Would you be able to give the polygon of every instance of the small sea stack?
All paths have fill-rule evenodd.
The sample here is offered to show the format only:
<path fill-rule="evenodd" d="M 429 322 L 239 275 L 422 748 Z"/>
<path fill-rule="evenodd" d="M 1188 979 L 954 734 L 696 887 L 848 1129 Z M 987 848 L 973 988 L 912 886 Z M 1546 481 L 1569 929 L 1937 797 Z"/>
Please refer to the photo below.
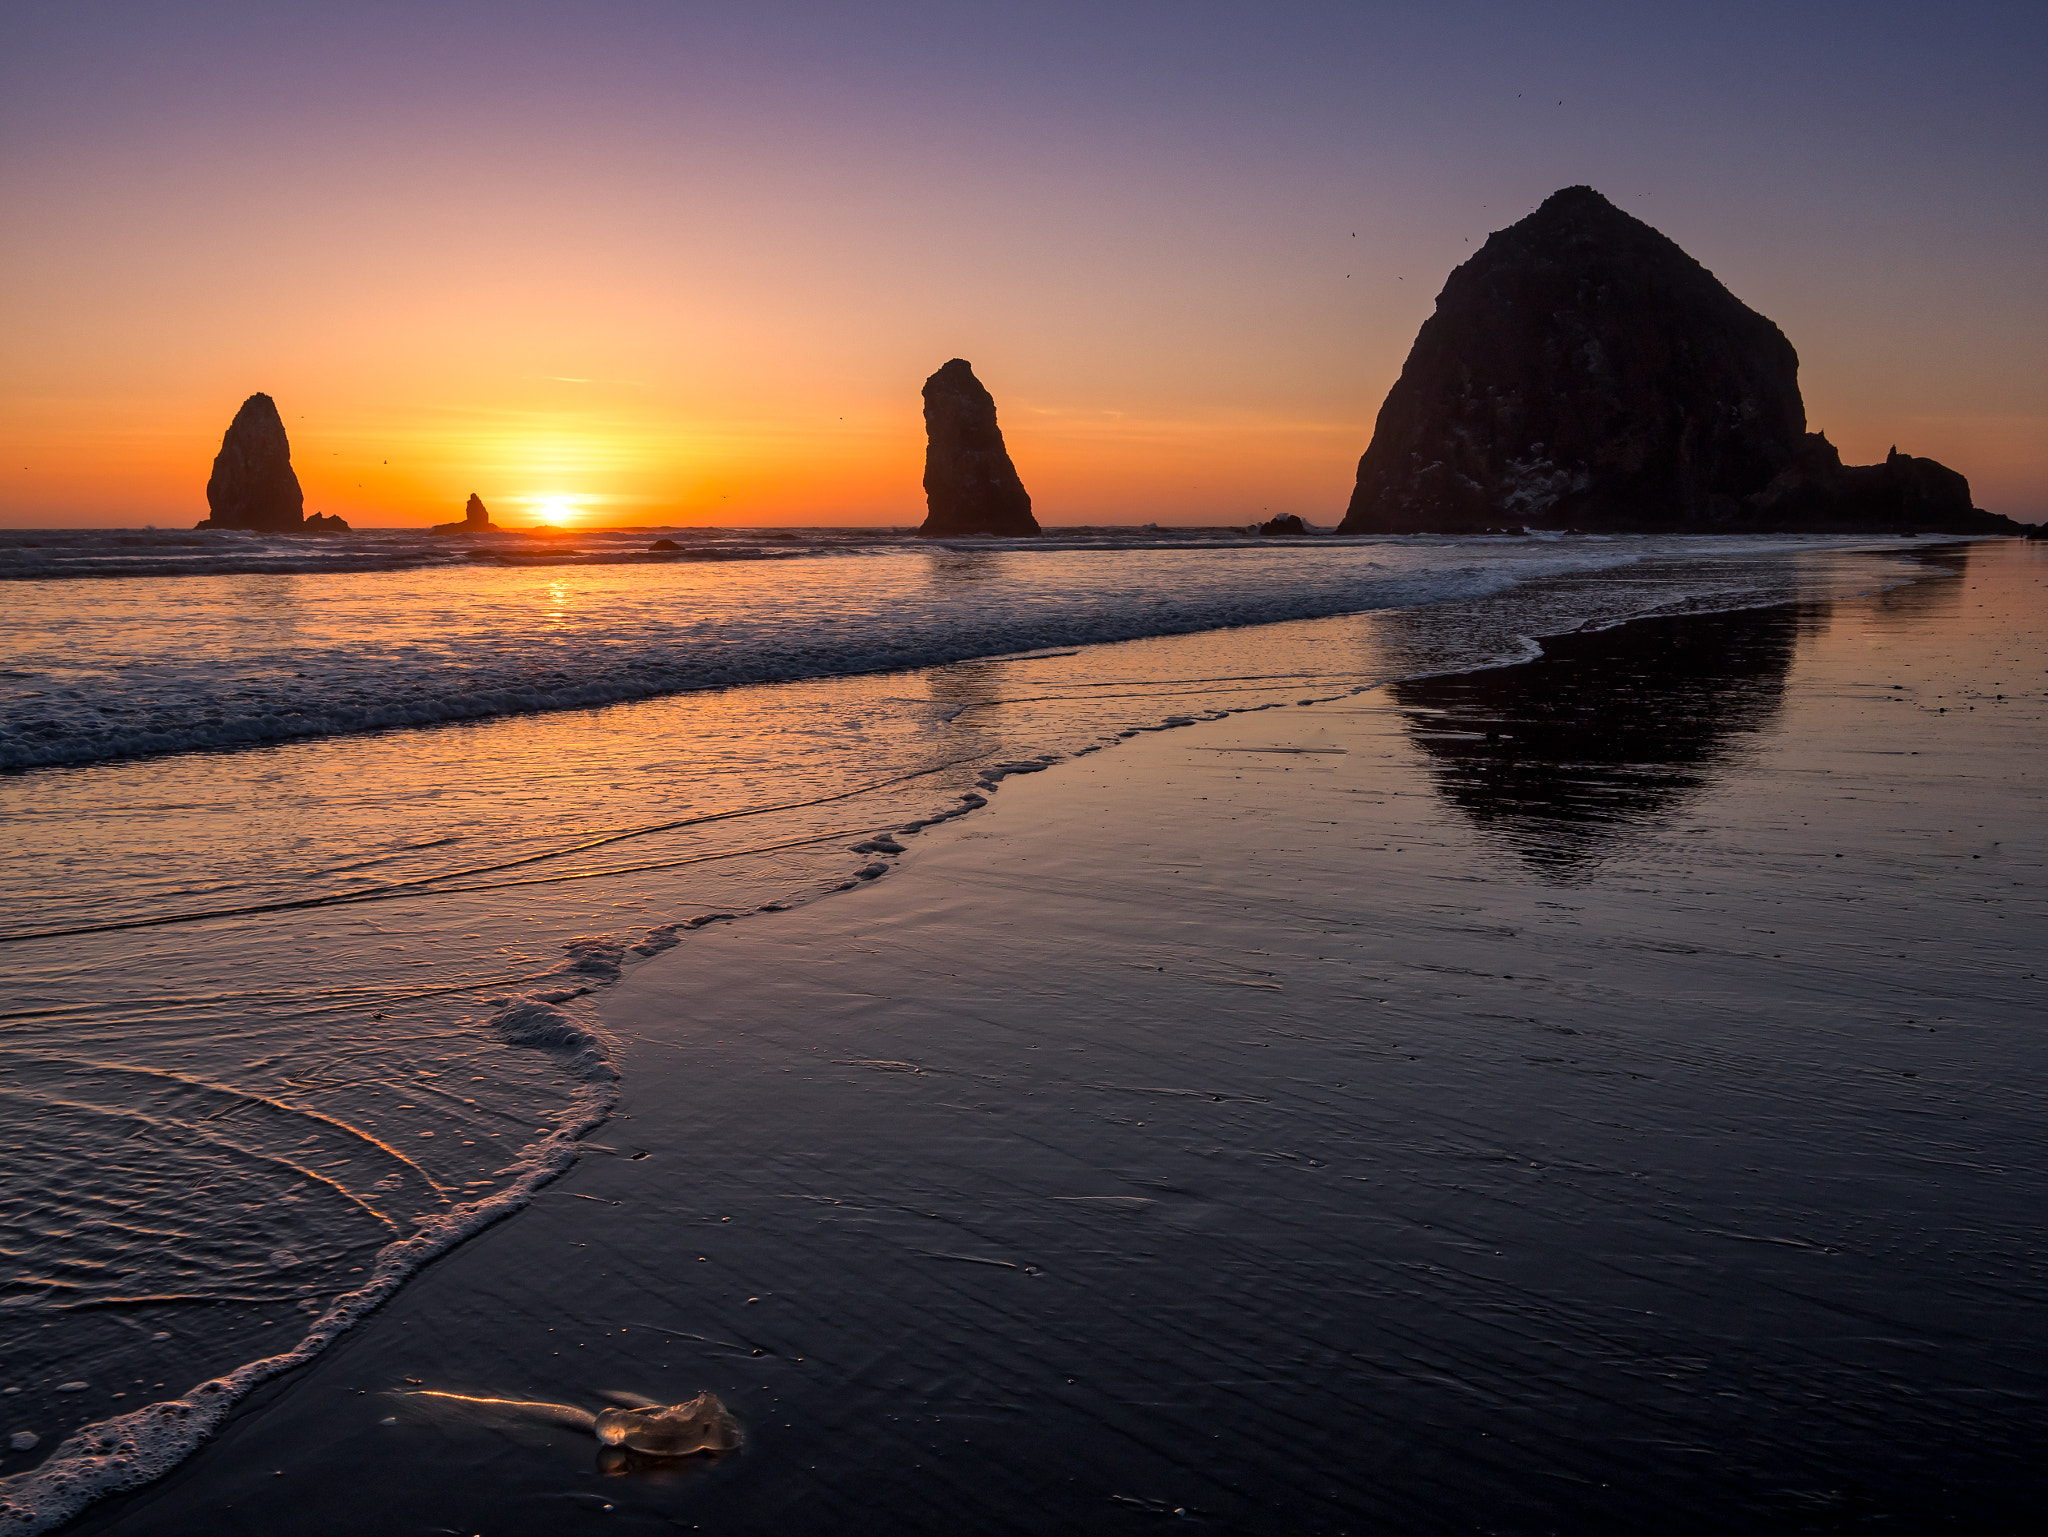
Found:
<path fill-rule="evenodd" d="M 260 392 L 247 398 L 228 427 L 206 488 L 209 516 L 196 527 L 269 532 L 342 532 L 349 527 L 340 517 L 317 514 L 309 521 L 303 514 L 303 492 L 291 463 L 288 436 L 273 398 Z"/>
<path fill-rule="evenodd" d="M 918 532 L 925 537 L 995 536 L 1014 537 L 1037 536 L 1041 531 L 1031 511 L 1031 500 L 1007 452 L 992 397 L 965 360 L 953 358 L 927 379 L 922 390 L 928 441 L 924 482 L 929 514 Z"/>
<path fill-rule="evenodd" d="M 463 520 L 432 526 L 430 533 L 445 534 L 472 532 L 493 532 L 499 529 L 490 519 L 487 508 L 477 493 L 472 492 L 469 496 Z"/>
<path fill-rule="evenodd" d="M 1817 532 L 2020 532 L 2010 520 L 1973 508 L 1966 479 L 1932 461 L 1896 454 L 1882 466 L 1845 467 L 1823 435 L 1807 433 L 1795 347 L 1772 321 L 1750 309 L 1680 246 L 1585 186 L 1553 193 L 1533 214 L 1494 235 L 1449 277 L 1380 412 L 1339 534 L 1518 532 L 1524 527 L 1610 533 Z"/>

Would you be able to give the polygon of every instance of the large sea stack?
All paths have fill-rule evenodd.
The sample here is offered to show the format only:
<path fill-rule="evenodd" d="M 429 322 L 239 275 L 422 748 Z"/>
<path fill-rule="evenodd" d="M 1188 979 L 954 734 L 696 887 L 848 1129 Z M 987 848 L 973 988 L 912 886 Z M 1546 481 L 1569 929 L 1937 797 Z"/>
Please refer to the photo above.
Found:
<path fill-rule="evenodd" d="M 1340 534 L 1465 533 L 1527 527 L 1612 532 L 2021 532 L 2010 520 L 1973 508 L 1966 479 L 1932 461 L 1894 454 L 1884 465 L 1846 468 L 1822 434 L 1807 434 L 1795 349 L 1775 324 L 1747 307 L 1670 239 L 1582 185 L 1555 192 L 1535 213 L 1493 236 L 1450 276 L 1380 412 Z"/>
<path fill-rule="evenodd" d="M 1041 531 L 1031 512 L 1031 501 L 1004 446 L 993 399 L 964 359 L 952 359 L 927 379 L 922 390 L 928 441 L 924 483 L 929 513 L 918 533 L 930 537 L 991 536 L 1037 536 Z"/>
<path fill-rule="evenodd" d="M 303 493 L 290 461 L 288 437 L 274 400 L 265 393 L 255 393 L 244 402 L 226 432 L 206 489 L 210 516 L 197 527 L 275 532 L 344 531 L 348 525 L 337 517 L 316 516 L 309 525 L 303 514 Z"/>

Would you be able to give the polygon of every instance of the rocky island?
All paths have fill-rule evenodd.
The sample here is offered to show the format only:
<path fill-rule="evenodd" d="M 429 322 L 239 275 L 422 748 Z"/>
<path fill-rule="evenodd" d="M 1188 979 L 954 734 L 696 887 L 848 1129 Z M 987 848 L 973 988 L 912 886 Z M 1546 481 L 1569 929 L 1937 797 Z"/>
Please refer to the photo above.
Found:
<path fill-rule="evenodd" d="M 276 532 L 332 533 L 348 531 L 348 525 L 342 518 L 315 513 L 310 519 L 303 516 L 303 493 L 290 461 L 290 448 L 281 417 L 271 396 L 258 392 L 245 400 L 226 432 L 206 489 L 210 516 L 196 528 Z"/>
<path fill-rule="evenodd" d="M 1339 534 L 1468 533 L 1529 528 L 1651 533 L 1775 532 L 2022 533 L 2022 525 L 1973 507 L 1966 478 L 1931 460 L 1893 453 L 1879 466 L 1846 466 L 1824 435 L 1807 431 L 1795 349 L 1775 324 L 1749 308 L 1674 242 L 1586 186 L 1557 191 L 1530 216 L 1497 233 L 1451 274 L 1381 409 Z"/>
<path fill-rule="evenodd" d="M 429 531 L 434 534 L 477 533 L 498 531 L 498 526 L 490 519 L 487 508 L 477 493 L 472 492 L 469 496 L 463 520 L 433 526 Z"/>
<path fill-rule="evenodd" d="M 997 536 L 1004 537 L 1037 536 L 1041 531 L 1031 511 L 1031 500 L 1007 452 L 997 420 L 994 400 L 964 359 L 950 360 L 926 380 L 922 390 L 928 442 L 924 482 L 929 514 L 918 532 L 925 537 Z"/>

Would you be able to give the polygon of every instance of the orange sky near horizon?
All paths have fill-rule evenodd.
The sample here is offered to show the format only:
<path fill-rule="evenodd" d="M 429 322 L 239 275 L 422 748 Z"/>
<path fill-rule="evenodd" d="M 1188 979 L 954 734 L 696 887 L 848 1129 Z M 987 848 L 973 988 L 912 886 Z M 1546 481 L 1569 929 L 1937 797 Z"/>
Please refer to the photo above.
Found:
<path fill-rule="evenodd" d="M 576 26 L 544 8 L 379 11 L 411 31 L 394 50 L 373 16 L 281 16 L 224 1 L 175 18 L 133 7 L 119 29 L 86 27 L 61 6 L 0 21 L 0 165 L 11 215 L 0 257 L 0 526 L 176 526 L 198 521 L 221 432 L 248 393 L 270 392 L 283 412 L 307 506 L 369 527 L 452 521 L 472 490 L 513 526 L 565 505 L 579 524 L 912 524 L 923 518 L 921 381 L 949 357 L 966 356 L 989 387 L 1041 523 L 1231 524 L 1290 511 L 1327 526 L 1340 517 L 1379 405 L 1449 269 L 1559 186 L 1584 180 L 1679 241 L 1799 348 L 1809 423 L 1862 463 L 1897 445 L 1968 474 L 1978 504 L 2030 522 L 2048 515 L 2048 337 L 2041 201 L 2013 197 L 2040 137 L 2037 104 L 2015 131 L 1992 67 L 2003 45 L 1907 30 L 1850 47 L 1826 29 L 1786 42 L 1784 68 L 1813 98 L 1792 117 L 1746 56 L 1716 64 L 1714 30 L 1558 31 L 1500 9 L 1481 51 L 1446 21 L 1363 22 L 1346 7 L 1301 6 L 1292 32 L 1198 4 L 1184 38 L 1077 7 L 1059 31 L 987 15 L 934 42 L 930 8 L 881 6 L 858 24 L 800 4 L 737 23 L 709 8 L 599 7 L 609 24 Z M 1948 38 L 1953 85 L 1912 112 L 1859 104 L 1888 71 L 1919 70 Z M 1689 73 L 1658 78 L 1656 60 L 1691 46 Z"/>

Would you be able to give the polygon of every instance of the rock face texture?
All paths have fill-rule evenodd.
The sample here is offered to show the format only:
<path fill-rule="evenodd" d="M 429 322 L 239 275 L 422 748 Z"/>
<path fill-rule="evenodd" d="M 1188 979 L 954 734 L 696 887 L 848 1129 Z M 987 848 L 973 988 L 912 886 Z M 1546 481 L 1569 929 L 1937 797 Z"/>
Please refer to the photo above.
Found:
<path fill-rule="evenodd" d="M 291 464 L 288 437 L 273 399 L 259 392 L 246 399 L 226 432 L 206 489 L 210 515 L 198 527 L 267 531 L 300 531 L 304 523 L 302 491 Z M 342 520 L 322 517 L 323 529 L 340 524 Z"/>
<path fill-rule="evenodd" d="M 1465 533 L 1530 527 L 1608 532 L 1896 531 L 2019 532 L 2011 521 L 1972 508 L 1965 478 L 1928 460 L 1895 455 L 1882 466 L 1846 467 L 1823 436 L 1807 435 L 1796 351 L 1774 323 L 1748 308 L 1678 245 L 1585 186 L 1555 192 L 1535 213 L 1493 236 L 1450 276 L 1381 410 L 1340 533 Z"/>
<path fill-rule="evenodd" d="M 952 359 L 927 379 L 922 390 L 928 442 L 924 482 L 929 514 L 918 532 L 926 537 L 995 536 L 1004 537 L 1037 536 L 1041 531 L 1031 512 L 1031 501 L 1004 446 L 993 399 L 964 359 Z"/>

